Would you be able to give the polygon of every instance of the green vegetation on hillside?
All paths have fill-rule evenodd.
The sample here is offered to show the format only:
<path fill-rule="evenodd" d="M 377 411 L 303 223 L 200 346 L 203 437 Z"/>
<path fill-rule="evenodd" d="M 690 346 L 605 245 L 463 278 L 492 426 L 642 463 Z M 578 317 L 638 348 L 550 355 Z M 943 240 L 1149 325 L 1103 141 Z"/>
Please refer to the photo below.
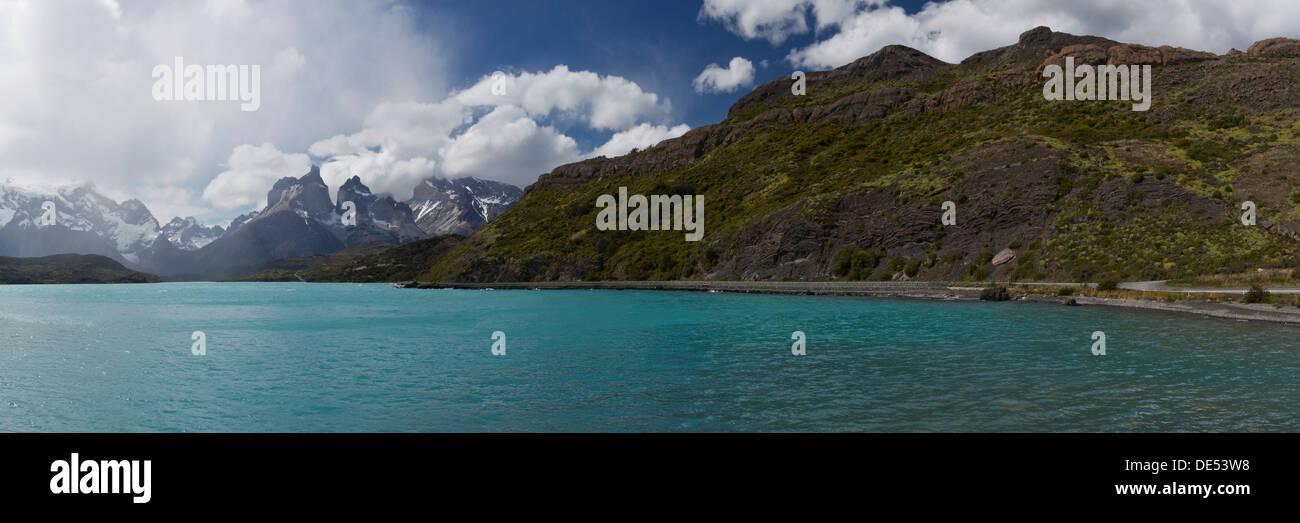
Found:
<path fill-rule="evenodd" d="M 510 210 L 431 262 L 419 279 L 469 281 L 739 279 L 1125 280 L 1185 278 L 1204 274 L 1297 266 L 1297 240 L 1278 231 L 1300 229 L 1300 122 L 1300 99 L 1285 86 L 1300 85 L 1300 58 L 1234 59 L 1156 67 L 1151 110 L 1132 112 L 1130 102 L 1051 102 L 1043 99 L 1040 84 L 999 80 L 1011 76 L 1032 76 L 1035 62 L 948 66 L 927 73 L 884 79 L 852 78 L 833 84 L 809 83 L 807 97 L 782 96 L 750 107 L 715 127 L 698 130 L 719 145 L 688 164 L 639 175 L 617 173 L 578 184 L 537 184 Z M 706 201 L 704 241 L 686 243 L 680 231 L 604 232 L 594 228 L 596 197 L 616 193 L 621 185 L 631 194 L 703 194 Z M 811 113 L 852 95 L 888 89 L 904 89 L 910 98 L 889 108 L 882 117 L 845 121 L 832 115 L 809 119 L 762 118 L 795 107 Z M 1259 226 L 1242 226 L 1238 206 L 1249 198 L 1259 206 Z M 630 160 L 654 165 L 670 151 L 662 146 L 631 154 Z M 939 226 L 940 203 L 957 203 L 958 225 Z M 1242 90 L 1240 78 L 1254 78 L 1253 84 L 1279 87 Z M 996 253 L 1014 253 L 1012 261 L 993 266 Z"/>

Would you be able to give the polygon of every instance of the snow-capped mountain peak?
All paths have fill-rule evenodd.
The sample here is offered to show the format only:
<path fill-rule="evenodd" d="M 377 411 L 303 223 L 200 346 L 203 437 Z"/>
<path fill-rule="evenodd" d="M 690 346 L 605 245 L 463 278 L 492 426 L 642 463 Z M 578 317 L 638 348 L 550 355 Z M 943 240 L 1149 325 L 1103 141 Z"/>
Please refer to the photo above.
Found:
<path fill-rule="evenodd" d="M 182 218 L 177 217 L 162 227 L 161 231 L 172 244 L 183 250 L 196 250 L 205 246 L 223 235 L 226 231 L 221 225 L 206 226 L 202 225 L 193 217 Z"/>
<path fill-rule="evenodd" d="M 29 257 L 68 253 L 97 254 L 132 263 L 138 262 L 140 253 L 152 246 L 160 231 L 158 222 L 139 200 L 129 200 L 119 203 L 98 193 L 91 184 L 50 188 L 6 184 L 0 185 L 0 254 Z"/>

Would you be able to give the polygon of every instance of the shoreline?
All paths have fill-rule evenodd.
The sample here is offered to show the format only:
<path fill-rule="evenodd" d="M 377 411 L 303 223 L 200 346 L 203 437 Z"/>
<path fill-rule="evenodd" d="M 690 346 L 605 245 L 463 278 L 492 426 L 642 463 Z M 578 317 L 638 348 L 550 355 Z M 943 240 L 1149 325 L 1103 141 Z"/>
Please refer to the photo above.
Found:
<path fill-rule="evenodd" d="M 940 301 L 980 301 L 980 291 L 987 288 L 1004 286 L 965 282 L 938 282 L 918 281 L 896 282 L 814 282 L 756 281 L 622 281 L 554 282 L 465 283 L 451 282 L 411 282 L 393 284 L 401 288 L 426 289 L 499 290 L 639 290 L 715 292 L 832 296 L 863 296 L 920 299 Z M 1265 304 L 1226 303 L 1188 300 L 1171 301 L 1080 296 L 1060 296 L 1041 294 L 1027 294 L 1009 300 L 1044 304 L 1069 305 L 1071 301 L 1080 306 L 1102 306 L 1172 312 L 1235 320 L 1260 321 L 1300 325 L 1300 308 L 1286 308 Z"/>
<path fill-rule="evenodd" d="M 980 291 L 986 286 L 947 282 L 795 282 L 773 281 L 591 281 L 587 282 L 519 282 L 497 283 L 423 282 L 407 282 L 394 284 L 402 288 L 432 289 L 493 290 L 643 290 L 709 292 L 836 296 L 866 296 L 978 301 Z"/>

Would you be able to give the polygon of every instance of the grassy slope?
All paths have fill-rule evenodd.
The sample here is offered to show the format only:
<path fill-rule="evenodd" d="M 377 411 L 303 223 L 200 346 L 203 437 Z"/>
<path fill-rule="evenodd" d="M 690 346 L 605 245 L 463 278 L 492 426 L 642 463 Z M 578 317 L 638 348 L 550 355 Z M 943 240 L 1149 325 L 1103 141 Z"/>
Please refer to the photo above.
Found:
<path fill-rule="evenodd" d="M 1278 89 L 1241 95 L 1235 82 L 1260 75 L 1286 86 L 1300 82 L 1300 58 L 1224 60 L 1156 68 L 1155 103 L 1149 112 L 1132 112 L 1127 102 L 1047 102 L 1038 88 L 991 87 L 991 99 L 975 105 L 909 115 L 898 113 L 864 124 L 827 120 L 761 126 L 687 166 L 639 176 L 617 175 L 574 187 L 534 186 L 516 206 L 443 256 L 421 276 L 426 280 L 653 279 L 705 278 L 890 279 L 902 275 L 931 279 L 1163 279 L 1250 268 L 1296 266 L 1296 240 L 1237 223 L 1239 201 L 1253 198 L 1260 206 L 1260 222 L 1300 228 L 1300 175 L 1293 169 L 1300 152 L 1297 93 Z M 598 232 L 594 226 L 596 196 L 615 193 L 619 185 L 640 194 L 705 194 L 707 203 L 705 242 L 686 243 L 679 232 Z M 739 124 L 775 107 L 823 107 L 848 94 L 890 87 L 908 88 L 924 99 L 1006 67 L 1031 68 L 1033 63 L 949 67 L 921 78 L 809 86 L 808 97 L 786 97 L 750 108 L 723 124 Z M 946 199 L 958 202 L 960 227 L 938 228 L 939 204 Z M 993 254 L 1008 247 L 1018 254 L 1015 263 L 992 266 Z M 1027 194 L 1051 194 L 1026 210 L 1016 208 Z M 763 268 L 792 266 L 787 274 Z M 634 154 L 662 154 L 655 149 Z"/>

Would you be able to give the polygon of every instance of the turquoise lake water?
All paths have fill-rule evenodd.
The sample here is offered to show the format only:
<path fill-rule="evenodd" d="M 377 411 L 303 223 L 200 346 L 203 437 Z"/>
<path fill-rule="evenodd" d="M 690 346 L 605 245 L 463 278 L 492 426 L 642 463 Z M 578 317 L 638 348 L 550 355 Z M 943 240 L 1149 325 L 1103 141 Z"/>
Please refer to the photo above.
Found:
<path fill-rule="evenodd" d="M 147 285 L 0 286 L 0 431 L 214 432 L 509 431 L 1300 431 L 1300 327 L 1098 307 L 682 292 L 405 290 L 382 284 L 232 283 L 170 283 Z M 806 356 L 791 355 L 792 331 L 806 333 Z M 1092 355 L 1092 332 L 1106 332 L 1107 355 Z M 492 355 L 493 331 L 506 333 L 506 355 Z M 206 355 L 192 355 L 192 332 L 206 334 Z"/>

